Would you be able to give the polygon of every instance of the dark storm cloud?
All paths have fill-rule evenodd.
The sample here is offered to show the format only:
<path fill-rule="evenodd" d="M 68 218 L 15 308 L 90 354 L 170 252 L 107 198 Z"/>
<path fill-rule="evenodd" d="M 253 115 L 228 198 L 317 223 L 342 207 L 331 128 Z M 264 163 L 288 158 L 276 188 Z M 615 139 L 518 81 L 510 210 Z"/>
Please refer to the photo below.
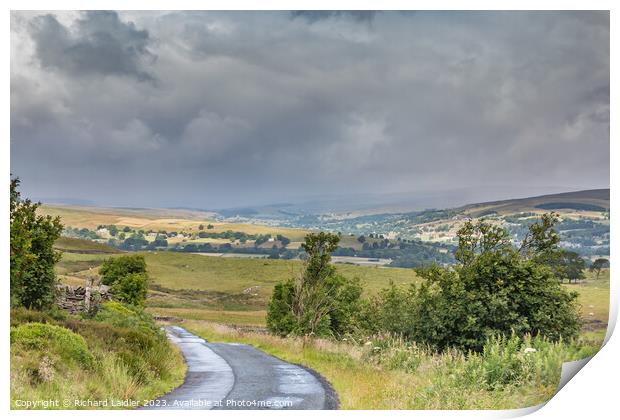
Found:
<path fill-rule="evenodd" d="M 39 16 L 35 13 L 12 13 L 11 108 L 12 171 L 24 178 L 23 187 L 42 197 L 66 196 L 120 205 L 176 205 L 217 207 L 286 200 L 307 195 L 430 190 L 502 188 L 515 195 L 544 190 L 608 187 L 609 181 L 609 14 L 596 12 L 484 13 L 445 12 L 377 13 L 364 19 L 340 15 L 294 18 L 290 12 L 249 13 L 233 12 L 96 12 Z M 146 77 L 158 83 L 143 83 Z"/>
<path fill-rule="evenodd" d="M 155 57 L 147 50 L 150 41 L 148 31 L 136 29 L 132 23 L 123 23 L 116 12 L 100 11 L 84 12 L 83 17 L 76 20 L 72 28 L 65 27 L 51 14 L 34 18 L 30 26 L 30 32 L 36 46 L 36 52 L 42 66 L 60 69 L 74 77 L 93 73 L 103 75 L 128 75 L 143 80 L 152 78 L 147 72 L 141 69 L 145 60 L 151 61 Z"/>
<path fill-rule="evenodd" d="M 356 21 L 361 22 L 371 22 L 376 14 L 379 12 L 370 10 L 354 11 L 314 10 L 308 11 L 291 11 L 291 18 L 303 18 L 312 23 L 325 19 L 336 17 L 342 17 L 342 16 L 351 18 Z"/>

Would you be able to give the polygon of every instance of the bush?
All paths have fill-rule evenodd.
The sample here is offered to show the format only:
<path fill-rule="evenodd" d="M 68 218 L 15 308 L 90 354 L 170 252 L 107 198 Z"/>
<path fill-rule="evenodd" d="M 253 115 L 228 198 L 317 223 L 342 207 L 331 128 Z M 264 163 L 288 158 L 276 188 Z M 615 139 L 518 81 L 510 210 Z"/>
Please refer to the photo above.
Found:
<path fill-rule="evenodd" d="M 416 371 L 424 359 L 429 357 L 426 349 L 421 348 L 414 343 L 409 343 L 402 338 L 391 335 L 382 335 L 374 338 L 370 343 L 372 347 L 368 356 L 369 360 L 374 363 L 385 367 L 391 370 L 403 370 L 407 372 L 412 373 Z"/>
<path fill-rule="evenodd" d="M 31 322 L 10 328 L 10 339 L 11 345 L 21 346 L 27 349 L 32 349 L 41 351 L 47 353 L 53 353 L 58 355 L 65 360 L 74 360 L 86 367 L 92 366 L 93 361 L 93 357 L 89 350 L 83 337 L 63 327 L 35 322 Z"/>
<path fill-rule="evenodd" d="M 138 307 L 134 308 L 128 305 L 114 301 L 110 301 L 101 305 L 100 309 L 93 318 L 96 321 L 103 322 L 118 327 L 130 329 L 138 329 L 143 331 L 160 333 L 159 329 L 155 324 L 151 316 L 143 311 Z"/>
<path fill-rule="evenodd" d="M 556 253 L 559 239 L 552 229 L 552 219 L 545 218 L 544 223 L 531 225 L 531 234 L 520 250 L 513 248 L 506 231 L 499 227 L 481 222 L 477 224 L 466 223 L 459 233 L 459 246 L 455 256 L 460 263 L 452 268 L 434 267 L 417 270 L 424 281 L 408 291 L 392 286 L 372 302 L 364 324 L 370 332 L 385 331 L 402 335 L 409 340 L 441 350 L 455 347 L 464 350 L 482 351 L 488 338 L 515 334 L 520 337 L 527 335 L 544 336 L 553 341 L 572 338 L 578 333 L 580 324 L 576 293 L 565 290 L 549 266 L 541 262 L 553 260 L 546 257 Z"/>
<path fill-rule="evenodd" d="M 339 336 L 356 330 L 356 316 L 360 306 L 361 287 L 357 279 L 349 279 L 337 274 L 334 266 L 330 263 L 331 259 L 329 253 L 336 249 L 339 239 L 338 235 L 322 233 L 307 235 L 303 246 L 308 256 L 304 270 L 296 280 L 290 279 L 275 286 L 268 309 L 267 326 L 270 331 L 283 336 L 291 334 L 302 335 L 328 336 L 333 335 Z"/>
<path fill-rule="evenodd" d="M 115 297 L 122 302 L 132 305 L 143 306 L 147 295 L 147 291 L 148 279 L 145 273 L 136 273 L 132 274 L 128 274 L 113 284 L 112 291 Z"/>
<path fill-rule="evenodd" d="M 127 275 L 132 274 L 146 273 L 146 263 L 143 256 L 139 255 L 127 255 L 114 258 L 109 258 L 104 261 L 99 271 L 102 277 L 102 283 L 111 286 Z"/>
<path fill-rule="evenodd" d="M 21 308 L 11 311 L 11 394 L 13 401 L 20 399 L 47 399 L 52 390 L 55 398 L 73 401 L 77 399 L 91 399 L 96 400 L 108 398 L 142 400 L 151 399 L 168 391 L 182 382 L 184 369 L 181 354 L 173 349 L 163 332 L 141 308 L 113 301 L 104 303 L 93 319 L 83 316 L 67 316 L 61 319 L 53 313 L 39 313 Z M 28 322 L 35 318 L 42 322 Z"/>
<path fill-rule="evenodd" d="M 268 308 L 268 314 L 266 319 L 266 323 L 268 330 L 279 335 L 285 336 L 291 333 L 296 327 L 296 321 L 291 310 L 294 294 L 294 285 L 292 279 L 276 284 L 274 288 Z"/>
<path fill-rule="evenodd" d="M 146 263 L 143 256 L 139 255 L 129 255 L 105 260 L 100 270 L 103 284 L 109 285 L 116 298 L 123 302 L 131 305 L 142 306 L 146 299 L 148 284 L 148 277 L 146 271 Z"/>

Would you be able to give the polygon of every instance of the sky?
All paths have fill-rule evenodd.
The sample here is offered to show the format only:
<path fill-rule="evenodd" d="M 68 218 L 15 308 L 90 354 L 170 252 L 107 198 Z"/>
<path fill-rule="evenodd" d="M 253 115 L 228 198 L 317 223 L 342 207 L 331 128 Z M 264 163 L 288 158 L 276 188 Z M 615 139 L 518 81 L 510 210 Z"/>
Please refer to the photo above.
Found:
<path fill-rule="evenodd" d="M 410 196 L 472 191 L 479 201 L 562 191 L 609 187 L 609 88 L 609 12 L 126 12 L 11 12 L 11 173 L 21 178 L 23 194 L 37 199 L 132 207 L 188 207 L 209 209 L 354 196 L 366 194 Z"/>

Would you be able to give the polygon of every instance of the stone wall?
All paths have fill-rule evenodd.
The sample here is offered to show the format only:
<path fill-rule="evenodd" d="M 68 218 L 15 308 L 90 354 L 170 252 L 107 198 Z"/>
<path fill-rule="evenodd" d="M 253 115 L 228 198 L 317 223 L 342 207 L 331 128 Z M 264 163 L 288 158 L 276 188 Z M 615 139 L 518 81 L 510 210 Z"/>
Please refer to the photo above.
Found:
<path fill-rule="evenodd" d="M 84 312 L 93 312 L 101 303 L 112 299 L 112 295 L 108 286 L 103 285 L 97 286 L 80 286 L 58 285 L 57 289 L 56 302 L 59 307 L 68 311 L 73 314 Z"/>

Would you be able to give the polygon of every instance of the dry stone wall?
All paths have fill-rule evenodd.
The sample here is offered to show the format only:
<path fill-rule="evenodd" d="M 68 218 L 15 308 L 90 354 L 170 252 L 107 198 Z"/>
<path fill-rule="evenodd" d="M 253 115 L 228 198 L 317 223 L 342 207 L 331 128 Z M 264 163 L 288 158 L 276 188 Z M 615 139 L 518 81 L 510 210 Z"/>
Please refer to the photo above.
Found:
<path fill-rule="evenodd" d="M 82 286 L 60 285 L 57 288 L 56 302 L 59 307 L 68 311 L 73 314 L 78 313 L 85 312 L 89 313 L 94 311 L 101 303 L 112 299 L 112 295 L 109 287 L 104 285 L 96 286 Z"/>

